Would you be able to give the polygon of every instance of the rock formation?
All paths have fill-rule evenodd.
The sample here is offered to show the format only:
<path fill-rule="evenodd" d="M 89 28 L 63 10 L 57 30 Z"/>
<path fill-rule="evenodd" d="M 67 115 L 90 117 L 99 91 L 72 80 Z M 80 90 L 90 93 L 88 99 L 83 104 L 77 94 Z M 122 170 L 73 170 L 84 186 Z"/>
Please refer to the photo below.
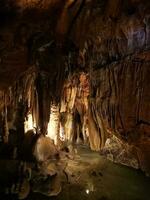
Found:
<path fill-rule="evenodd" d="M 103 149 L 108 138 L 115 136 L 124 144 L 122 147 L 128 146 L 132 148 L 133 161 L 136 160 L 142 170 L 150 175 L 150 116 L 149 73 L 150 55 L 149 51 L 150 45 L 150 4 L 148 0 L 110 0 L 106 1 L 102 0 L 79 0 L 75 1 L 71 0 L 61 1 L 62 0 L 25 1 L 21 0 L 7 1 L 2 0 L 0 10 L 1 19 L 0 40 L 0 121 L 1 127 L 0 131 L 1 139 L 7 143 L 8 139 L 9 129 L 13 126 L 20 135 L 20 141 L 24 134 L 24 123 L 28 118 L 31 113 L 33 121 L 32 123 L 40 134 L 45 135 L 54 135 L 48 133 L 49 122 L 51 124 L 50 115 L 50 111 L 58 112 L 54 121 L 56 129 L 55 143 L 59 146 L 65 141 L 69 143 L 83 143 L 88 145 L 94 150 L 99 151 Z"/>

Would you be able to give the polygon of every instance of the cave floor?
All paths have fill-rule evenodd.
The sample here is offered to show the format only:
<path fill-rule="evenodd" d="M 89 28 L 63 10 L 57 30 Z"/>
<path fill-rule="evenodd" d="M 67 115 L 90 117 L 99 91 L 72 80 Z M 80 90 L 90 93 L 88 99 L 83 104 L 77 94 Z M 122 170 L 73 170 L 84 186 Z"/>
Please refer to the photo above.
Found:
<path fill-rule="evenodd" d="M 108 200 L 150 200 L 150 178 L 146 177 L 141 171 L 132 169 L 128 167 L 112 163 L 112 162 L 105 159 L 104 157 L 100 156 L 98 152 L 93 152 L 84 146 L 77 146 L 77 154 L 73 160 L 68 159 L 68 165 L 66 169 L 68 176 L 68 181 L 64 179 L 62 185 L 62 190 L 60 194 L 56 197 L 47 197 L 38 193 L 32 193 L 28 196 L 27 200 L 49 200 Z"/>

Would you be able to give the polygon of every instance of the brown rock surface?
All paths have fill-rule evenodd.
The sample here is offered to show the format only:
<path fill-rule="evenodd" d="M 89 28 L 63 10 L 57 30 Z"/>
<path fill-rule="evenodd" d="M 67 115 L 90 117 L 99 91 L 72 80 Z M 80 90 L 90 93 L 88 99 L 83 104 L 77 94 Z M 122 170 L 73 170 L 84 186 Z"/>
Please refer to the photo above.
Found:
<path fill-rule="evenodd" d="M 71 120 L 78 120 L 73 129 L 78 130 L 75 137 L 79 137 L 80 124 L 84 124 L 88 117 L 89 138 L 90 145 L 93 150 L 98 150 L 104 147 L 106 139 L 110 135 L 114 134 L 123 141 L 135 147 L 141 168 L 149 173 L 150 167 L 150 111 L 149 78 L 150 70 L 149 66 L 150 62 L 150 4 L 148 0 L 134 0 L 122 1 L 118 0 L 100 1 L 92 1 L 88 0 L 78 1 L 50 1 L 46 0 L 40 1 L 23 1 L 15 0 L 15 4 L 2 0 L 0 11 L 1 18 L 0 22 L 1 26 L 0 33 L 0 90 L 8 88 L 20 74 L 32 65 L 38 66 L 40 70 L 48 70 L 51 77 L 49 84 L 45 84 L 48 79 L 43 78 L 40 87 L 47 88 L 41 94 L 38 89 L 38 93 L 46 97 L 46 90 L 50 91 L 50 95 L 57 96 L 55 99 L 60 100 L 60 96 L 63 85 L 64 78 L 80 71 L 84 71 L 89 79 L 87 84 L 83 76 L 77 76 L 77 82 L 72 81 L 66 88 L 67 97 L 66 98 L 68 108 L 64 110 L 71 113 Z M 39 98 L 39 104 L 43 110 L 40 114 L 43 114 L 49 104 Z M 79 51 L 74 52 L 69 45 L 71 40 Z M 46 114 L 46 124 L 48 122 L 48 118 Z M 57 85 L 54 89 L 51 85 Z M 2 92 L 2 100 L 5 99 Z M 45 123 L 41 120 L 41 126 Z M 34 107 L 36 102 L 32 102 Z M 69 136 L 72 140 L 73 136 Z"/>

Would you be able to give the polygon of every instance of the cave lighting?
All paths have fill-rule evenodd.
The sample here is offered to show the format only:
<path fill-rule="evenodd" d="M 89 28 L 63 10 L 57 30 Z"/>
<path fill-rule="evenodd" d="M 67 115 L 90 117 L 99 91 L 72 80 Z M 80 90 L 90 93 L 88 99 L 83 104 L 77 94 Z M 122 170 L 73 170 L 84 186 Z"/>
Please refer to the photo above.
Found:
<path fill-rule="evenodd" d="M 86 193 L 89 194 L 90 190 L 89 192 L 89 189 L 86 189 Z"/>
<path fill-rule="evenodd" d="M 25 133 L 29 130 L 33 130 L 31 129 L 35 130 L 35 126 L 36 127 L 33 121 L 33 119 L 32 114 L 28 114 L 27 118 L 24 123 L 24 127 Z"/>
<path fill-rule="evenodd" d="M 47 137 L 50 137 L 54 142 L 56 144 L 58 143 L 58 139 L 61 139 L 59 140 L 63 141 L 65 140 L 64 127 L 63 128 L 60 124 L 59 115 L 59 107 L 54 105 L 52 105 L 51 108 L 50 121 L 49 119 L 47 134 L 48 132 Z M 36 131 L 35 126 L 36 128 L 36 124 L 33 121 L 33 117 L 31 113 L 30 112 L 27 116 L 27 117 L 24 123 L 24 127 L 25 133 L 30 130 L 32 130 Z"/>
<path fill-rule="evenodd" d="M 58 140 L 60 128 L 59 117 L 59 107 L 55 105 L 51 105 L 51 110 L 50 119 L 48 125 L 48 134 L 47 136 L 51 138 L 53 141 L 54 139 L 54 142 L 56 145 Z"/>
<path fill-rule="evenodd" d="M 92 182 L 90 180 L 87 185 L 87 188 L 85 190 L 86 194 L 89 194 L 90 192 L 94 192 L 94 186 Z"/>

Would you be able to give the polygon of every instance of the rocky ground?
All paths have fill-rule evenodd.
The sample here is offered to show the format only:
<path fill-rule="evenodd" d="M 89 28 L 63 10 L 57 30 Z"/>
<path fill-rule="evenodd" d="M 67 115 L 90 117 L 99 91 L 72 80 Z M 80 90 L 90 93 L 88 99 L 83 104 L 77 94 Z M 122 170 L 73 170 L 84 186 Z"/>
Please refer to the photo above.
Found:
<path fill-rule="evenodd" d="M 78 200 L 76 199 L 82 200 L 86 199 L 93 200 L 149 200 L 150 192 L 149 190 L 150 186 L 150 179 L 144 175 L 141 171 L 131 169 L 131 168 L 112 163 L 112 162 L 107 160 L 97 152 L 93 152 L 84 146 L 78 146 L 74 158 L 67 158 L 67 165 L 65 169 L 65 174 L 62 173 L 60 177 L 60 182 L 57 180 L 55 185 L 57 190 L 61 187 L 61 192 L 56 197 L 49 196 L 49 192 L 51 189 L 52 178 L 49 182 L 48 179 L 41 178 L 41 180 L 38 175 L 38 179 L 39 181 L 37 185 L 34 181 L 37 181 L 37 177 L 31 180 L 32 184 L 30 193 L 26 200 L 45 200 L 49 199 L 56 200 Z M 50 164 L 50 170 L 52 173 L 52 164 Z M 13 199 L 13 197 L 10 198 L 6 195 L 9 199 Z M 60 183 L 60 187 L 57 183 Z"/>

